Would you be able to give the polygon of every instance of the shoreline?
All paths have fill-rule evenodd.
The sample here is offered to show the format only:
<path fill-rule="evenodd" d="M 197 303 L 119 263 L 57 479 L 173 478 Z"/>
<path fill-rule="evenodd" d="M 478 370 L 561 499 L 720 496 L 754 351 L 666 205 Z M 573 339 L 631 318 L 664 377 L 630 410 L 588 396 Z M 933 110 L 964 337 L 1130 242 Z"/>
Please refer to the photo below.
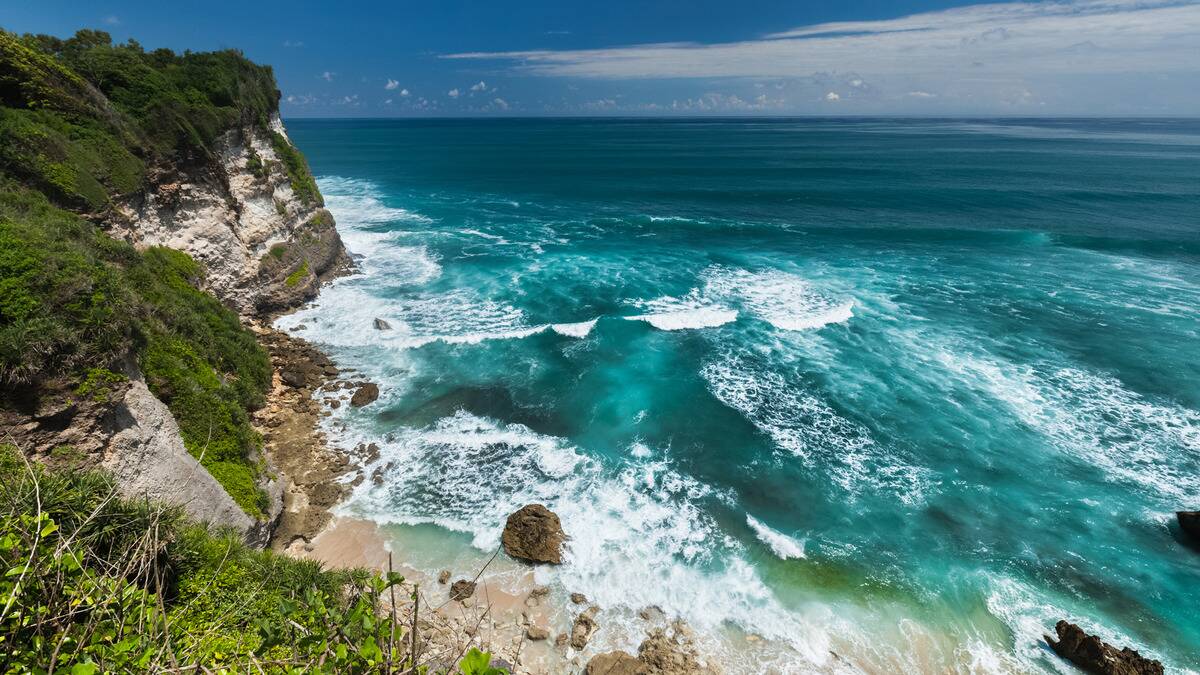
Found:
<path fill-rule="evenodd" d="M 341 405 L 348 405 L 353 391 L 367 382 L 351 369 L 339 369 L 328 355 L 306 340 L 272 327 L 277 314 L 247 323 L 271 358 L 274 373 L 266 404 L 252 416 L 255 428 L 263 437 L 263 452 L 271 468 L 283 482 L 282 509 L 266 547 L 294 558 L 313 560 L 333 569 L 363 568 L 380 574 L 392 570 L 405 577 L 396 611 L 411 624 L 414 594 L 419 594 L 418 630 L 431 666 L 452 667 L 471 646 L 487 652 L 513 672 L 540 675 L 559 672 L 565 667 L 582 669 L 585 664 L 569 660 L 566 645 L 570 616 L 548 602 L 549 590 L 536 584 L 534 567 L 527 567 L 518 575 L 477 570 L 457 570 L 444 582 L 407 564 L 407 557 L 394 549 L 375 522 L 336 514 L 336 509 L 366 477 L 363 468 L 379 450 L 371 446 L 341 449 L 326 434 L 320 421 Z M 464 579 L 478 581 L 474 594 L 461 602 L 449 599 L 450 581 Z M 518 570 L 522 564 L 507 560 L 505 564 Z"/>

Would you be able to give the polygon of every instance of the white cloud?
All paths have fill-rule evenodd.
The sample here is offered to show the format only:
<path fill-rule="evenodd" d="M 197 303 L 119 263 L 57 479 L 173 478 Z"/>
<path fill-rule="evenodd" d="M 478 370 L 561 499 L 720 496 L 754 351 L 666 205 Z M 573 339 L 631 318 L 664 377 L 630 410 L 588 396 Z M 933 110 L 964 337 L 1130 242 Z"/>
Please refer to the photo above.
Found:
<path fill-rule="evenodd" d="M 451 99 L 457 99 L 460 95 L 459 89 L 455 88 L 448 91 L 447 94 Z"/>
<path fill-rule="evenodd" d="M 512 70 L 525 74 L 606 80 L 712 80 L 743 77 L 757 81 L 788 80 L 824 73 L 862 73 L 840 89 L 844 101 L 912 100 L 909 91 L 937 91 L 941 102 L 985 99 L 994 105 L 1009 99 L 1041 105 L 1037 98 L 1010 95 L 1034 84 L 1068 102 L 1078 92 L 1121 105 L 1121 87 L 1174 100 L 1189 100 L 1200 111 L 1200 96 L 1181 94 L 1172 76 L 1180 75 L 1189 83 L 1200 77 L 1200 3 L 1195 0 L 1064 0 L 1052 2 L 1013 2 L 973 5 L 876 21 L 837 22 L 806 26 L 745 41 L 713 44 L 677 43 L 647 44 L 583 50 L 547 50 L 448 54 L 442 58 L 510 61 Z M 1095 76 L 1120 86 L 1098 85 Z"/>
<path fill-rule="evenodd" d="M 400 86 L 398 81 L 393 79 L 388 78 L 385 85 L 385 90 L 395 90 Z"/>
<path fill-rule="evenodd" d="M 121 21 L 116 15 L 108 15 L 103 18 L 103 22 L 107 25 L 113 26 L 120 25 Z"/>
<path fill-rule="evenodd" d="M 908 92 L 907 96 L 914 98 L 935 98 L 937 95 L 933 93 L 917 90 L 919 91 L 912 91 Z"/>
<path fill-rule="evenodd" d="M 285 40 L 282 44 L 285 48 L 299 48 L 304 46 L 304 42 L 302 41 Z"/>
<path fill-rule="evenodd" d="M 406 88 L 400 90 L 399 95 L 402 97 L 406 97 L 410 96 L 410 92 Z"/>
<path fill-rule="evenodd" d="M 824 100 L 833 102 L 841 99 L 841 97 L 838 93 L 830 91 L 824 95 Z"/>
<path fill-rule="evenodd" d="M 471 86 L 470 89 L 473 92 L 479 92 L 483 91 L 487 89 L 487 84 L 483 81 L 481 81 L 476 84 Z"/>
<path fill-rule="evenodd" d="M 335 73 L 328 71 L 324 71 L 319 77 L 324 80 L 328 82 L 332 81 L 334 79 Z"/>
<path fill-rule="evenodd" d="M 510 106 L 504 99 L 498 97 L 492 100 L 492 104 L 497 108 L 501 110 L 508 110 Z"/>

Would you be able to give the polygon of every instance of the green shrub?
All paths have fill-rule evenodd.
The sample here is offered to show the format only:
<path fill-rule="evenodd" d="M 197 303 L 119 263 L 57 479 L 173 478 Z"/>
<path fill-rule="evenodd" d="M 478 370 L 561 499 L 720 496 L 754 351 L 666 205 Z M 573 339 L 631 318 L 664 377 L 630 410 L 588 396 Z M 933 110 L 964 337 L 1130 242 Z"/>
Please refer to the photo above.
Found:
<path fill-rule="evenodd" d="M 13 446 L 0 446 L 0 563 L 6 573 L 0 577 L 0 672 L 219 672 L 364 674 L 409 672 L 412 667 L 407 629 L 384 611 L 384 599 L 404 580 L 397 574 L 378 575 L 362 570 L 323 570 L 319 564 L 250 548 L 228 533 L 214 532 L 188 522 L 178 509 L 115 497 L 113 479 L 100 472 L 52 471 L 25 462 Z M 506 671 L 490 666 L 490 656 L 472 649 L 461 661 L 458 669 L 466 675 L 506 675 Z M 420 672 L 430 672 L 425 664 L 417 664 Z"/>
<path fill-rule="evenodd" d="M 311 206 L 320 206 L 324 203 L 314 178 L 302 154 L 279 132 L 271 130 L 272 146 L 283 165 L 288 176 L 294 193 L 305 204 Z"/>
<path fill-rule="evenodd" d="M 115 385 L 125 382 L 128 378 L 122 375 L 103 368 L 93 368 L 88 370 L 83 380 L 75 389 L 75 395 L 101 403 L 107 403 L 112 390 Z"/>

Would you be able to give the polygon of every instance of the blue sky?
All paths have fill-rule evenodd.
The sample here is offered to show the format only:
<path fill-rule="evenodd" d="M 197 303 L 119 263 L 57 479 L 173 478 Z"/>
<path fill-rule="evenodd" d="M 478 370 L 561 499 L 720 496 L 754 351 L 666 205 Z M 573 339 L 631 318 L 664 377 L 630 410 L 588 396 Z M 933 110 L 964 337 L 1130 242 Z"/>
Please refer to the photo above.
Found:
<path fill-rule="evenodd" d="M 148 47 L 202 50 L 235 46 L 257 61 L 273 65 L 283 94 L 284 117 L 479 115 L 874 115 L 1200 115 L 1200 3 L 1196 0 L 1073 0 L 972 4 L 934 0 L 787 2 L 776 0 L 538 0 L 523 2 L 446 0 L 337 3 L 228 1 L 70 2 L 14 2 L 0 11 L 0 26 L 13 31 L 67 35 L 82 27 L 104 28 L 120 41 L 132 36 Z"/>

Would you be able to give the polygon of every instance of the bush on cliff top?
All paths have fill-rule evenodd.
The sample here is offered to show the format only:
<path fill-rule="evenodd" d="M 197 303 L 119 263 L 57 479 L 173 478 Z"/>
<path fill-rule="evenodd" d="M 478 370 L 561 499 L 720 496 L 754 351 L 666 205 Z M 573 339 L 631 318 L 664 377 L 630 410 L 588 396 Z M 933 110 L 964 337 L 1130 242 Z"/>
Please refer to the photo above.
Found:
<path fill-rule="evenodd" d="M 84 381 L 93 369 L 115 369 L 131 353 L 136 355 L 151 390 L 167 404 L 180 426 L 186 448 L 203 463 L 244 510 L 259 517 L 265 507 L 265 495 L 255 486 L 261 470 L 253 460 L 262 442 L 250 426 L 247 411 L 263 405 L 271 376 L 270 361 L 251 333 L 242 327 L 237 316 L 197 286 L 203 270 L 187 255 L 170 249 L 152 248 L 142 253 L 108 236 L 75 215 L 53 206 L 40 194 L 0 182 L 0 389 L 64 379 Z"/>
<path fill-rule="evenodd" d="M 108 33 L 83 29 L 67 40 L 45 35 L 17 36 L 0 29 L 0 167 L 43 190 L 57 202 L 75 209 L 102 210 L 113 197 L 131 194 L 144 185 L 148 165 L 190 165 L 210 159 L 218 137 L 239 125 L 254 125 L 268 132 L 268 119 L 277 109 L 279 97 L 271 68 L 251 63 L 237 50 L 177 54 L 165 48 L 147 52 L 134 40 L 114 45 Z M 317 205 L 320 199 L 302 156 L 283 139 L 285 150 L 279 153 L 299 199 Z"/>
<path fill-rule="evenodd" d="M 236 538 L 209 531 L 188 522 L 177 509 L 115 497 L 112 479 L 99 472 L 53 471 L 25 463 L 17 448 L 0 445 L 0 626 L 0 672 L 49 673 L 151 672 L 398 673 L 409 668 L 407 631 L 382 611 L 382 595 L 402 579 L 392 574 L 385 579 L 364 570 L 323 571 L 318 564 L 248 548 Z M 504 673 L 500 669 L 464 671 L 478 673 Z"/>

